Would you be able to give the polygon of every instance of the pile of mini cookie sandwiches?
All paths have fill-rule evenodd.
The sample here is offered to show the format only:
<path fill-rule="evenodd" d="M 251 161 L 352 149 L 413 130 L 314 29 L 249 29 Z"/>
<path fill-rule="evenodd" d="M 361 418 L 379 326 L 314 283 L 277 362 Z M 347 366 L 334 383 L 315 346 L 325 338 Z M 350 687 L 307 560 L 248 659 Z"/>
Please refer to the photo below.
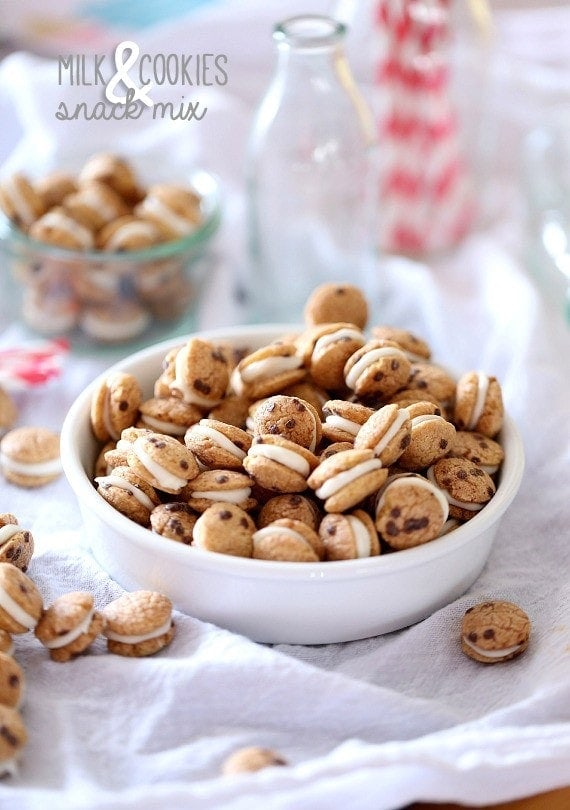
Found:
<path fill-rule="evenodd" d="M 495 480 L 504 452 L 496 438 L 504 421 L 501 388 L 496 378 L 477 371 L 466 372 L 457 380 L 432 360 L 428 344 L 411 333 L 388 326 L 373 326 L 369 338 L 365 333 L 369 307 L 361 291 L 352 285 L 322 284 L 306 302 L 304 329 L 260 348 L 241 350 L 195 336 L 166 355 L 151 398 L 144 399 L 137 379 L 126 371 L 107 376 L 92 399 L 91 418 L 93 433 L 102 444 L 94 478 L 100 495 L 127 517 L 169 539 L 194 548 L 259 559 L 308 562 L 343 560 L 410 548 L 435 539 L 478 514 L 495 494 Z"/>
<path fill-rule="evenodd" d="M 182 239 L 195 232 L 203 221 L 201 199 L 193 189 L 174 184 L 160 183 L 145 187 L 128 161 L 114 154 L 99 153 L 89 158 L 77 175 L 64 171 L 55 171 L 34 182 L 19 172 L 0 181 L 0 208 L 16 228 L 32 240 L 13 264 L 14 275 L 24 286 L 22 316 L 29 326 L 42 333 L 62 334 L 78 326 L 94 340 L 108 342 L 130 339 L 142 333 L 153 319 L 173 318 L 184 312 L 194 293 L 185 271 L 186 258 L 183 254 L 153 261 L 114 262 L 108 260 L 118 253 L 127 254 Z M 34 250 L 34 241 L 70 252 L 70 258 L 50 256 L 39 244 Z M 100 259 L 86 258 L 81 261 L 81 253 L 97 251 Z"/>

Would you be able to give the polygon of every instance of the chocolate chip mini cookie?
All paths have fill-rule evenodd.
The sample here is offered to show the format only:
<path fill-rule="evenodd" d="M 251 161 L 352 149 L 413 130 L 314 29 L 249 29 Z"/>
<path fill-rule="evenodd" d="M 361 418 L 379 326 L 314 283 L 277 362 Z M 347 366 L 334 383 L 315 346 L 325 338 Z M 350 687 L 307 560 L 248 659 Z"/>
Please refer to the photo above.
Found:
<path fill-rule="evenodd" d="M 504 414 L 501 387 L 496 377 L 480 372 L 467 372 L 458 380 L 455 397 L 454 422 L 459 430 L 473 430 L 491 438 L 497 435 L 502 426 Z"/>
<path fill-rule="evenodd" d="M 127 372 L 116 372 L 107 376 L 96 388 L 91 400 L 90 419 L 93 432 L 96 438 L 101 441 L 118 440 L 123 430 L 134 425 L 137 420 L 142 399 L 142 392 L 139 384 L 135 376 Z"/>
<path fill-rule="evenodd" d="M 416 546 L 434 539 L 440 535 L 449 513 L 448 502 L 439 488 L 422 476 L 413 473 L 402 475 L 398 474 L 391 477 L 377 495 L 375 510 L 375 524 L 382 537 L 390 547 L 399 550 Z"/>
<path fill-rule="evenodd" d="M 101 613 L 95 608 L 93 595 L 87 592 L 79 591 L 73 591 L 65 594 L 57 598 L 43 613 L 34 630 L 35 635 L 48 651 L 51 659 L 58 662 L 67 662 L 87 650 L 94 640 L 104 631 L 105 621 Z"/>
<path fill-rule="evenodd" d="M 158 506 L 151 512 L 150 519 L 151 528 L 153 532 L 174 541 L 182 543 L 186 545 L 191 545 L 193 538 L 193 530 L 197 520 L 198 516 L 187 503 L 181 502 L 170 502 Z"/>
<path fill-rule="evenodd" d="M 365 297 L 360 289 L 354 285 L 328 282 L 315 288 L 307 300 L 304 309 L 304 320 L 309 325 L 347 321 L 364 330 L 368 320 L 368 304 Z"/>
<path fill-rule="evenodd" d="M 371 449 L 376 457 L 382 461 L 383 466 L 387 467 L 395 463 L 410 444 L 412 431 L 410 414 L 407 409 L 394 404 L 389 404 L 373 412 L 359 430 L 354 441 L 354 449 Z"/>
<path fill-rule="evenodd" d="M 0 705 L 8 706 L 17 710 L 21 705 L 25 690 L 25 677 L 24 672 L 16 660 L 10 655 L 4 652 L 0 652 Z"/>
<path fill-rule="evenodd" d="M 253 482 L 250 476 L 245 473 L 227 469 L 218 469 L 214 470 L 206 470 L 198 474 L 188 485 L 181 495 L 186 498 L 189 506 L 197 512 L 204 512 L 210 505 L 221 502 L 233 503 L 247 511 L 256 507 L 257 501 L 252 495 Z"/>
<path fill-rule="evenodd" d="M 5 562 L 13 564 L 25 572 L 33 555 L 34 547 L 34 540 L 31 532 L 19 525 L 16 517 L 9 513 L 0 514 L 0 562 Z"/>
<path fill-rule="evenodd" d="M 519 606 L 507 601 L 495 600 L 481 603 L 467 609 L 461 624 L 461 646 L 464 653 L 469 657 L 481 663 L 500 663 L 521 655 L 528 647 L 531 629 L 531 624 L 528 616 Z"/>
<path fill-rule="evenodd" d="M 307 449 L 314 453 L 322 438 L 322 428 L 319 415 L 312 405 L 296 397 L 291 397 L 283 395 L 275 395 L 264 399 L 256 409 L 252 421 L 252 427 L 254 435 L 272 434 L 278 435 Z"/>
<path fill-rule="evenodd" d="M 258 528 L 262 528 L 270 523 L 283 518 L 300 520 L 314 530 L 318 530 L 321 519 L 321 511 L 313 499 L 297 493 L 274 496 L 266 501 L 259 511 L 256 521 Z"/>
<path fill-rule="evenodd" d="M 324 557 L 324 544 L 318 533 L 303 522 L 295 519 L 282 518 L 272 522 L 256 531 L 253 535 L 253 558 L 260 559 L 299 562 L 317 562 Z"/>
<path fill-rule="evenodd" d="M 473 518 L 495 494 L 496 489 L 493 480 L 477 465 L 465 458 L 445 458 L 440 460 L 428 469 L 427 474 L 429 480 L 442 490 L 449 504 L 449 513 L 451 517 L 465 521 Z"/>
<path fill-rule="evenodd" d="M 0 468 L 6 480 L 20 487 L 33 488 L 43 486 L 57 479 L 61 474 L 62 470 L 59 445 L 59 434 L 47 428 L 26 426 L 12 429 L 0 440 Z"/>
<path fill-rule="evenodd" d="M 322 501 L 325 512 L 344 512 L 358 505 L 370 495 L 379 490 L 385 481 L 388 475 L 387 469 L 383 468 L 380 460 L 375 457 L 373 451 L 368 449 L 358 450 L 353 449 L 337 453 L 321 462 L 308 479 L 308 485 L 314 490 L 316 497 Z"/>
<path fill-rule="evenodd" d="M 395 342 L 386 340 L 373 340 L 368 342 L 350 357 L 344 367 L 344 373 L 346 386 L 362 399 L 370 396 L 380 396 L 387 399 L 406 384 L 410 374 L 411 364 L 403 350 Z"/>
<path fill-rule="evenodd" d="M 221 402 L 227 390 L 229 379 L 228 363 L 226 357 L 212 342 L 198 338 L 192 338 L 176 353 L 173 367 L 174 375 L 169 387 L 172 395 L 180 397 L 186 402 L 196 405 L 202 409 L 210 410 Z M 170 368 L 164 369 L 168 373 Z M 158 392 L 154 396 L 161 396 Z"/>
<path fill-rule="evenodd" d="M 236 426 L 212 419 L 202 419 L 187 430 L 184 440 L 186 445 L 193 453 L 202 466 L 212 469 L 224 469 L 243 470 L 242 463 L 251 445 L 252 439 L 250 434 Z"/>
<path fill-rule="evenodd" d="M 34 629 L 40 619 L 43 609 L 43 599 L 33 581 L 17 567 L 9 563 L 1 562 L 0 567 L 0 628 L 11 634 L 22 634 Z"/>
<path fill-rule="evenodd" d="M 184 436 L 188 428 L 199 421 L 202 417 L 202 412 L 200 408 L 177 397 L 165 397 L 157 398 L 153 397 L 142 402 L 140 406 L 140 417 L 137 424 L 141 427 L 157 432 L 180 438 Z"/>
<path fill-rule="evenodd" d="M 154 508 L 160 503 L 160 499 L 155 489 L 147 480 L 136 474 L 134 470 L 128 466 L 119 466 L 114 468 L 109 475 L 98 477 L 95 480 L 99 494 L 114 508 L 130 519 L 143 526 L 148 526 L 150 522 L 150 515 Z"/>
<path fill-rule="evenodd" d="M 340 391 L 345 390 L 344 367 L 350 356 L 365 344 L 366 340 L 364 332 L 352 323 L 335 322 L 323 324 L 314 327 L 303 333 L 297 341 L 299 351 L 302 355 L 304 365 L 308 368 L 311 378 L 315 384 L 328 391 Z"/>
<path fill-rule="evenodd" d="M 379 555 L 380 551 L 380 546 L 376 529 L 370 516 L 365 510 L 357 509 L 349 513 L 340 514 L 336 513 L 329 513 L 323 519 L 319 528 L 319 534 L 323 542 L 325 550 L 325 559 L 330 560 L 340 560 L 362 558 Z"/>
<path fill-rule="evenodd" d="M 125 594 L 109 603 L 102 611 L 105 622 L 104 634 L 107 638 L 107 647 L 109 652 L 128 657 L 142 657 L 155 654 L 169 645 L 175 634 L 175 626 L 172 615 L 172 604 L 170 599 L 164 595 L 154 591 L 140 590 Z"/>
<path fill-rule="evenodd" d="M 306 371 L 303 365 L 303 360 L 293 343 L 277 341 L 248 354 L 241 360 L 233 371 L 231 377 L 232 387 L 235 393 L 246 396 L 251 400 L 261 399 L 280 392 L 284 388 L 303 379 L 306 375 Z"/>
<path fill-rule="evenodd" d="M 278 435 L 266 434 L 254 437 L 252 444 L 243 463 L 244 467 L 258 485 L 272 492 L 290 493 L 301 492 L 307 489 L 307 479 L 313 469 L 317 466 L 318 460 L 316 456 L 307 449 Z"/>
<path fill-rule="evenodd" d="M 17 770 L 18 763 L 28 739 L 28 735 L 22 718 L 18 710 L 11 707 L 0 704 L 0 728 L 4 730 L 0 737 L 0 776 L 9 775 L 14 775 Z"/>
<path fill-rule="evenodd" d="M 323 407 L 323 417 L 322 432 L 324 437 L 331 442 L 349 442 L 354 445 L 355 439 L 361 428 L 374 413 L 373 409 L 361 404 L 341 399 L 327 400 Z"/>
<path fill-rule="evenodd" d="M 183 444 L 174 437 L 154 432 L 149 435 L 142 435 L 133 442 L 127 454 L 127 464 L 137 475 L 145 480 L 154 488 L 164 493 L 177 494 L 181 492 L 188 483 L 198 475 L 199 468 L 193 453 Z"/>
<path fill-rule="evenodd" d="M 236 504 L 220 502 L 209 506 L 199 517 L 194 528 L 194 534 L 193 546 L 204 551 L 215 552 L 234 556 L 251 557 L 253 552 L 253 535 L 256 529 L 254 521 L 246 511 Z"/>

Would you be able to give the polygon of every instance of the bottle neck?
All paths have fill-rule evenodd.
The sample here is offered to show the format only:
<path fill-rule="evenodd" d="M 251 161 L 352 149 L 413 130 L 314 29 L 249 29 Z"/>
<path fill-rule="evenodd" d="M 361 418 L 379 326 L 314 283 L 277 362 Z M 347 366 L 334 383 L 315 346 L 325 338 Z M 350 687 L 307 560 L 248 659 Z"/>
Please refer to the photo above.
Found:
<path fill-rule="evenodd" d="M 284 20 L 275 27 L 273 37 L 278 49 L 278 70 L 282 73 L 302 73 L 305 78 L 331 70 L 337 74 L 344 55 L 344 39 L 347 31 L 343 24 L 329 17 L 318 15 L 302 15 Z"/>

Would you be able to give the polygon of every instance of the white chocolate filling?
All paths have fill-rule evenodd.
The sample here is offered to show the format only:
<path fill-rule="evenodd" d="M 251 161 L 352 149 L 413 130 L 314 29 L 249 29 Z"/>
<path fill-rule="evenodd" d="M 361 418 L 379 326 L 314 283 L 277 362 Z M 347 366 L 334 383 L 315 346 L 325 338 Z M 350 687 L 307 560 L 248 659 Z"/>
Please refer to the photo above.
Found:
<path fill-rule="evenodd" d="M 350 369 L 345 378 L 346 385 L 353 390 L 357 387 L 358 380 L 363 373 L 372 365 L 384 357 L 392 357 L 403 361 L 408 362 L 406 355 L 402 350 L 392 347 L 382 347 L 367 351 Z"/>
<path fill-rule="evenodd" d="M 154 509 L 155 505 L 151 499 L 145 493 L 130 482 L 118 475 L 111 474 L 106 476 L 96 477 L 95 482 L 100 486 L 104 488 L 112 486 L 130 492 L 140 504 L 150 511 Z"/>
<path fill-rule="evenodd" d="M 485 472 L 490 475 L 492 475 L 496 473 L 499 468 L 498 464 L 493 465 L 489 465 L 479 464 L 480 468 Z"/>
<path fill-rule="evenodd" d="M 34 629 L 38 620 L 25 611 L 6 591 L 4 588 L 0 587 L 0 606 L 13 620 L 27 629 L 30 630 Z"/>
<path fill-rule="evenodd" d="M 249 498 L 251 493 L 251 487 L 244 487 L 231 490 L 214 490 L 192 491 L 190 496 L 194 499 L 206 499 L 215 502 L 226 502 L 234 504 L 240 504 Z"/>
<path fill-rule="evenodd" d="M 111 418 L 111 410 L 110 406 L 111 400 L 111 390 L 107 387 L 105 396 L 103 400 L 103 408 L 102 417 L 104 426 L 112 440 L 117 441 L 120 435 L 113 426 Z"/>
<path fill-rule="evenodd" d="M 382 467 L 382 462 L 378 459 L 374 458 L 362 462 L 347 470 L 338 473 L 325 481 L 319 489 L 315 490 L 315 493 L 322 501 L 327 499 L 358 478 Z"/>
<path fill-rule="evenodd" d="M 170 616 L 165 623 L 159 627 L 145 634 L 133 635 L 125 635 L 117 633 L 109 629 L 104 629 L 104 634 L 108 639 L 126 644 L 136 644 L 159 637 L 169 632 L 172 624 L 172 620 Z"/>
<path fill-rule="evenodd" d="M 473 409 L 467 426 L 467 430 L 474 430 L 476 425 L 480 418 L 483 412 L 490 381 L 488 376 L 480 370 L 477 374 L 477 394 Z"/>
<path fill-rule="evenodd" d="M 445 421 L 441 416 L 434 414 L 423 414 L 412 418 L 411 422 L 411 426 L 412 430 L 419 425 L 427 422 L 440 421 Z"/>
<path fill-rule="evenodd" d="M 42 462 L 23 462 L 17 461 L 11 458 L 5 453 L 0 452 L 0 466 L 6 470 L 17 474 L 41 477 L 58 474 L 62 469 L 60 457 Z"/>
<path fill-rule="evenodd" d="M 130 222 L 123 225 L 114 232 L 105 244 L 105 250 L 111 252 L 119 249 L 124 246 L 129 239 L 142 237 L 144 239 L 148 238 L 153 239 L 156 234 L 155 230 L 151 223 L 142 221 Z"/>
<path fill-rule="evenodd" d="M 379 456 L 398 433 L 409 417 L 409 413 L 404 408 L 400 408 L 396 413 L 396 417 L 393 422 L 388 428 L 385 433 L 373 449 L 374 455 Z"/>
<path fill-rule="evenodd" d="M 248 383 L 273 377 L 289 371 L 299 369 L 302 364 L 302 359 L 298 356 L 294 354 L 289 356 L 278 355 L 269 357 L 249 363 L 240 370 L 241 377 L 244 382 Z"/>
<path fill-rule="evenodd" d="M 448 520 L 449 510 L 449 503 L 444 493 L 437 485 L 433 479 L 427 480 L 421 477 L 415 477 L 407 475 L 405 473 L 391 478 L 382 491 L 376 505 L 376 514 L 378 514 L 383 507 L 387 490 L 399 486 L 414 486 L 418 488 L 426 490 L 434 495 L 440 506 L 443 517 L 443 523 Z"/>
<path fill-rule="evenodd" d="M 310 474 L 310 466 L 308 461 L 300 454 L 290 449 L 276 445 L 261 443 L 252 445 L 248 452 L 248 456 L 260 456 L 266 458 L 282 465 L 306 477 Z"/>
<path fill-rule="evenodd" d="M 143 436 L 136 439 L 132 446 L 132 451 L 137 458 L 141 463 L 150 473 L 157 482 L 159 489 L 168 490 L 181 490 L 186 484 L 188 479 L 183 477 L 176 476 L 170 471 L 150 456 L 145 449 L 147 438 Z"/>
<path fill-rule="evenodd" d="M 174 232 L 179 236 L 183 236 L 193 231 L 196 227 L 194 223 L 180 216 L 161 200 L 155 196 L 147 196 L 141 203 L 137 210 L 156 218 L 162 224 Z"/>
<path fill-rule="evenodd" d="M 172 436 L 181 436 L 185 434 L 187 430 L 187 426 L 183 425 L 179 425 L 172 422 L 164 421 L 148 415 L 141 414 L 141 421 L 151 429 L 157 432 L 165 433 Z"/>
<path fill-rule="evenodd" d="M 340 340 L 351 340 L 359 342 L 362 346 L 365 341 L 363 334 L 358 330 L 345 327 L 328 334 L 321 336 L 316 342 L 313 349 L 313 355 L 324 349 L 329 345 Z"/>
<path fill-rule="evenodd" d="M 449 504 L 468 511 L 478 511 L 483 508 L 484 504 L 467 502 L 461 501 L 453 498 L 447 490 L 438 487 L 433 470 L 433 466 L 427 469 L 427 476 L 429 480 L 436 488 L 440 490 Z"/>
<path fill-rule="evenodd" d="M 107 201 L 103 191 L 100 187 L 91 185 L 82 187 L 76 198 L 78 203 L 92 210 L 97 214 L 104 219 L 105 223 L 109 222 L 118 216 L 119 212 L 117 206 L 112 202 Z"/>
<path fill-rule="evenodd" d="M 86 615 L 82 621 L 68 632 L 60 636 L 58 636 L 48 641 L 42 642 L 47 649 L 58 649 L 72 643 L 83 634 L 88 632 L 94 613 L 93 607 Z"/>
<path fill-rule="evenodd" d="M 0 547 L 7 543 L 12 537 L 25 530 L 17 524 L 6 524 L 0 528 Z"/>
<path fill-rule="evenodd" d="M 501 649 L 495 650 L 490 650 L 484 649 L 477 645 L 472 643 L 464 634 L 462 640 L 465 645 L 481 656 L 490 659 L 497 659 L 506 657 L 516 652 L 522 648 L 522 643 Z"/>
<path fill-rule="evenodd" d="M 253 542 L 261 540 L 267 537 L 278 536 L 288 536 L 313 548 L 304 536 L 300 533 L 288 527 L 269 525 L 257 531 L 253 534 Z"/>
<path fill-rule="evenodd" d="M 220 431 L 204 424 L 202 419 L 197 425 L 191 426 L 190 435 L 209 439 L 216 445 L 238 459 L 243 460 L 247 455 L 245 451 L 239 447 Z"/>
<path fill-rule="evenodd" d="M 364 523 L 357 517 L 353 515 L 348 515 L 347 519 L 349 523 L 354 537 L 355 542 L 356 558 L 362 558 L 369 557 L 371 553 L 371 541 L 370 534 Z"/>
<path fill-rule="evenodd" d="M 342 417 L 336 414 L 331 414 L 326 416 L 325 420 L 325 424 L 336 430 L 341 430 L 353 436 L 356 436 L 361 426 L 362 425 L 344 417 Z"/>
<path fill-rule="evenodd" d="M 122 319 L 112 319 L 99 315 L 97 309 L 94 310 L 86 310 L 81 317 L 81 327 L 91 336 L 105 342 L 111 342 L 125 340 L 135 336 L 143 332 L 150 322 L 150 314 L 145 310 L 141 308 L 139 312 L 133 311 L 133 316 Z"/>

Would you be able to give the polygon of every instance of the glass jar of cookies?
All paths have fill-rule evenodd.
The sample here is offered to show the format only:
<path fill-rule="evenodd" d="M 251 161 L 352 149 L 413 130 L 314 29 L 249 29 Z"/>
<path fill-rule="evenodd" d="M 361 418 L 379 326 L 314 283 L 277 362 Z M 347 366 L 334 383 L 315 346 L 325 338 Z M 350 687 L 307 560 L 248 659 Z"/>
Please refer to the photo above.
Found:
<path fill-rule="evenodd" d="M 20 292 L 20 317 L 32 332 L 48 336 L 69 336 L 77 344 L 115 345 L 135 341 L 151 342 L 162 336 L 190 331 L 207 263 L 207 245 L 218 227 L 220 216 L 217 184 L 213 177 L 197 170 L 186 182 L 142 184 L 130 162 L 114 154 L 97 154 L 88 159 L 78 174 L 60 170 L 35 179 L 18 172 L 0 180 L 0 245 L 5 258 L 6 269 Z"/>

